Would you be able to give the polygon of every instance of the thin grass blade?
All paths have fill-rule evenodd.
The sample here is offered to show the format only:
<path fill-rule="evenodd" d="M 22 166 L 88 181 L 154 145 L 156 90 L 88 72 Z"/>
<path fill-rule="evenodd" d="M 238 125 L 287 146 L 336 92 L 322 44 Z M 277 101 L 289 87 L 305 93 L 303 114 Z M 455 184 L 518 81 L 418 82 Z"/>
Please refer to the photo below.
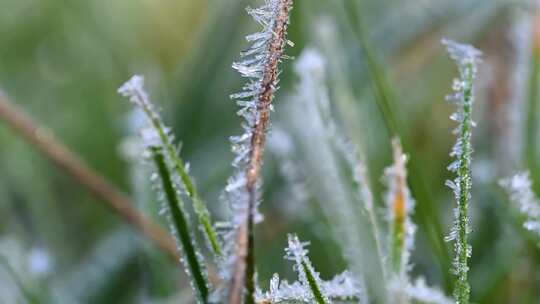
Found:
<path fill-rule="evenodd" d="M 209 289 L 205 271 L 202 263 L 202 259 L 196 248 L 193 237 L 188 226 L 187 216 L 182 207 L 183 203 L 178 195 L 174 185 L 161 147 L 151 147 L 150 149 L 152 156 L 160 177 L 169 213 L 171 224 L 171 229 L 176 237 L 181 247 L 184 254 L 184 262 L 188 273 L 191 277 L 193 287 L 197 293 L 199 302 L 204 303 L 208 302 Z"/>

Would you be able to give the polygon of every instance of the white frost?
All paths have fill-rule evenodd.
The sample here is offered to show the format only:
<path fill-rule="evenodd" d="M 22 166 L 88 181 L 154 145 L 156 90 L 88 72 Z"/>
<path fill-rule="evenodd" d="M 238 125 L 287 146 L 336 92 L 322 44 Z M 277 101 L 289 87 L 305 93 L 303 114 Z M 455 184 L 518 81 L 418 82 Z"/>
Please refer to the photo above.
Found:
<path fill-rule="evenodd" d="M 532 183 L 530 179 L 529 172 L 521 172 L 509 178 L 504 179 L 500 181 L 500 185 L 505 189 L 509 196 L 512 203 L 519 207 L 521 213 L 528 218 L 524 224 L 525 228 L 538 234 L 540 234 L 540 201 L 536 196 L 532 189 Z"/>

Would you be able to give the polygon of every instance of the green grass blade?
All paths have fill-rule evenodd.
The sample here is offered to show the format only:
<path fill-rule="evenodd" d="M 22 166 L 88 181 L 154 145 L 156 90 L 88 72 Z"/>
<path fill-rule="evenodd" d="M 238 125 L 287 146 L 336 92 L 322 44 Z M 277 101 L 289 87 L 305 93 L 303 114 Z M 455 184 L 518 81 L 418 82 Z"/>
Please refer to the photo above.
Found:
<path fill-rule="evenodd" d="M 174 137 L 168 133 L 168 129 L 164 124 L 158 112 L 155 108 L 144 88 L 144 77 L 136 74 L 117 91 L 124 96 L 129 97 L 132 102 L 143 111 L 158 135 L 162 146 L 166 154 L 167 163 L 171 163 L 176 173 L 181 180 L 187 195 L 192 201 L 195 213 L 201 226 L 200 227 L 215 255 L 220 256 L 221 250 L 217 236 L 212 224 L 211 216 L 205 204 L 199 194 L 193 180 L 188 173 L 183 161 L 179 154 L 179 151 L 173 146 Z"/>
<path fill-rule="evenodd" d="M 468 244 L 468 236 L 470 232 L 469 207 L 472 183 L 471 164 L 473 151 L 472 146 L 472 129 L 474 125 L 472 118 L 472 108 L 474 100 L 474 81 L 476 76 L 477 66 L 481 52 L 469 45 L 457 43 L 449 40 L 443 39 L 442 43 L 446 46 L 450 56 L 456 63 L 459 69 L 459 78 L 454 79 L 452 87 L 454 92 L 447 96 L 447 100 L 456 103 L 457 111 L 449 117 L 459 125 L 456 130 L 458 135 L 456 143 L 449 154 L 456 159 L 448 166 L 448 170 L 456 174 L 454 180 L 447 180 L 446 185 L 453 190 L 457 206 L 454 212 L 455 216 L 454 225 L 450 233 L 446 238 L 447 241 L 453 241 L 455 250 L 454 271 L 455 277 L 454 296 L 457 304 L 469 304 L 470 286 L 468 281 L 469 265 L 472 247 Z"/>
<path fill-rule="evenodd" d="M 193 181 L 189 175 L 179 154 L 170 141 L 168 136 L 166 133 L 165 128 L 158 117 L 153 117 L 151 111 L 146 111 L 145 109 L 146 114 L 151 118 L 153 126 L 157 130 L 162 143 L 166 149 L 168 157 L 171 159 L 175 170 L 180 177 L 187 194 L 193 202 L 194 209 L 200 223 L 203 231 L 213 251 L 217 256 L 221 256 L 221 250 L 216 233 L 213 227 L 210 214 L 205 204 L 201 198 Z"/>
<path fill-rule="evenodd" d="M 384 122 L 390 136 L 397 136 L 401 141 L 404 150 L 413 152 L 413 147 L 410 142 L 408 131 L 405 127 L 399 116 L 393 110 L 396 106 L 396 96 L 390 84 L 385 70 L 381 65 L 368 39 L 363 26 L 361 16 L 358 16 L 357 9 L 352 2 L 346 1 L 342 8 L 349 20 L 358 40 L 360 48 L 364 54 L 368 70 L 371 77 L 373 93 L 378 107 L 382 114 Z M 450 257 L 443 239 L 443 232 L 439 217 L 432 204 L 433 196 L 430 192 L 422 172 L 418 166 L 419 161 L 415 161 L 414 157 L 414 153 L 411 153 L 410 168 L 410 181 L 411 191 L 417 202 L 417 210 L 418 218 L 422 225 L 425 229 L 435 253 L 434 256 L 439 261 L 440 267 L 443 271 L 449 267 L 450 263 Z M 448 275 L 442 275 L 446 286 L 449 286 L 450 278 Z"/>
<path fill-rule="evenodd" d="M 309 244 L 300 241 L 296 235 L 288 235 L 288 246 L 285 250 L 286 253 L 285 258 L 295 262 L 295 270 L 297 271 L 300 283 L 310 290 L 313 296 L 313 301 L 318 304 L 329 304 L 330 301 L 327 295 L 323 293 L 322 282 L 317 272 L 316 272 L 307 255 L 309 251 L 304 247 Z"/>
<path fill-rule="evenodd" d="M 318 304 L 327 304 L 327 303 L 324 298 L 321 288 L 318 284 L 310 268 L 306 262 L 305 260 L 301 262 L 301 264 L 304 272 L 305 272 L 307 280 L 309 284 L 309 287 L 314 297 L 314 298 Z"/>
<path fill-rule="evenodd" d="M 193 287 L 197 292 L 199 299 L 201 303 L 207 303 L 209 293 L 208 284 L 202 263 L 198 253 L 188 226 L 187 217 L 182 207 L 183 204 L 174 187 L 169 170 L 166 164 L 165 158 L 161 147 L 152 147 L 151 151 L 153 159 L 158 170 L 170 214 L 171 221 L 178 240 L 183 250 L 185 262 L 188 272 L 192 279 Z"/>

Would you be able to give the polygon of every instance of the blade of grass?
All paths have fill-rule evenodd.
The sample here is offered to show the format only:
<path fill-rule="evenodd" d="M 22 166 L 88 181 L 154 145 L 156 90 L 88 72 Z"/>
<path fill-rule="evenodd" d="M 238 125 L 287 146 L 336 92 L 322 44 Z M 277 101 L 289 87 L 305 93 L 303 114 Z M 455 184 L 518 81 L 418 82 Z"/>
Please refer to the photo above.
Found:
<path fill-rule="evenodd" d="M 472 248 L 468 243 L 468 235 L 470 231 L 469 206 L 471 198 L 472 177 L 471 172 L 472 150 L 472 129 L 474 125 L 472 118 L 472 107 L 474 100 L 474 81 L 476 76 L 477 66 L 481 52 L 470 45 L 462 44 L 443 39 L 441 44 L 445 45 L 450 56 L 457 64 L 459 71 L 459 78 L 454 79 L 453 87 L 453 93 L 447 96 L 447 101 L 455 102 L 458 110 L 449 117 L 459 124 L 455 132 L 458 138 L 449 155 L 456 159 L 448 166 L 448 170 L 456 174 L 454 180 L 447 180 L 446 185 L 453 191 L 457 205 L 454 211 L 454 225 L 450 233 L 445 239 L 454 242 L 455 253 L 454 268 L 455 279 L 454 296 L 457 304 L 469 304 L 470 286 L 468 281 L 469 265 L 468 261 L 471 255 Z"/>
<path fill-rule="evenodd" d="M 313 301 L 318 304 L 329 304 L 330 301 L 327 295 L 323 293 L 322 282 L 311 263 L 311 262 L 307 256 L 308 250 L 304 247 L 309 244 L 301 242 L 296 235 L 288 235 L 288 247 L 285 249 L 286 253 L 286 258 L 295 262 L 295 269 L 298 274 L 300 282 L 311 291 L 313 297 Z"/>
<path fill-rule="evenodd" d="M 407 172 L 406 165 L 407 157 L 403 152 L 399 140 L 395 137 L 392 141 L 393 155 L 394 162 L 392 166 L 386 169 L 385 174 L 388 189 L 387 196 L 387 207 L 389 212 L 390 250 L 390 260 L 392 267 L 392 271 L 401 279 L 408 281 L 409 260 L 414 241 L 414 233 L 416 228 L 410 218 L 414 208 L 414 202 L 411 196 L 406 182 L 407 178 Z"/>
<path fill-rule="evenodd" d="M 132 102 L 143 111 L 158 135 L 167 157 L 182 182 L 187 195 L 192 200 L 195 212 L 201 225 L 201 229 L 210 245 L 210 247 L 217 256 L 221 256 L 221 250 L 216 233 L 212 225 L 210 214 L 205 204 L 201 198 L 193 181 L 186 169 L 183 161 L 179 154 L 179 152 L 173 145 L 173 137 L 169 134 L 168 129 L 164 124 L 157 111 L 154 107 L 144 89 L 144 78 L 139 75 L 135 75 L 117 91 L 124 96 L 129 97 Z"/>
<path fill-rule="evenodd" d="M 62 143 L 53 137 L 44 126 L 36 125 L 29 116 L 16 106 L 5 96 L 0 93 L 0 119 L 6 123 L 12 130 L 24 139 L 56 166 L 85 188 L 107 207 L 142 234 L 152 241 L 161 249 L 174 259 L 179 258 L 173 238 L 159 226 L 149 220 L 132 206 L 130 199 L 102 176 L 89 167 L 76 155 Z"/>
<path fill-rule="evenodd" d="M 183 203 L 177 193 L 172 181 L 170 172 L 166 164 L 165 157 L 161 147 L 151 147 L 150 150 L 161 180 L 167 203 L 173 228 L 185 256 L 186 270 L 193 280 L 193 287 L 197 292 L 200 302 L 207 303 L 209 292 L 208 284 L 202 263 L 193 241 L 187 221 L 187 217 L 182 207 Z"/>
<path fill-rule="evenodd" d="M 321 286 L 319 286 L 315 278 L 315 276 L 312 270 L 306 262 L 304 259 L 301 264 L 304 272 L 305 272 L 307 280 L 309 284 L 309 287 L 315 299 L 318 304 L 327 304 L 327 303 L 324 298 L 323 294 L 321 290 Z"/>
<path fill-rule="evenodd" d="M 356 14 L 357 9 L 354 7 L 352 2 L 346 1 L 347 7 L 341 7 L 348 19 L 364 54 L 369 72 L 371 76 L 373 90 L 377 104 L 382 114 L 385 125 L 390 135 L 400 138 L 404 150 L 410 151 L 414 151 L 413 147 L 410 142 L 408 131 L 404 126 L 399 116 L 393 110 L 396 104 L 395 99 L 395 95 L 389 83 L 385 72 L 370 45 L 361 22 L 361 17 Z M 435 211 L 431 203 L 433 200 L 432 195 L 428 189 L 425 179 L 418 165 L 414 158 L 414 153 L 411 153 L 410 178 L 411 190 L 417 201 L 417 209 L 419 217 L 423 227 L 427 229 L 426 233 L 429 237 L 430 243 L 435 253 L 434 256 L 439 262 L 445 286 L 449 287 L 451 281 L 445 270 L 449 268 L 450 262 L 450 258 L 446 246 L 443 241 L 443 232 L 438 215 Z"/>

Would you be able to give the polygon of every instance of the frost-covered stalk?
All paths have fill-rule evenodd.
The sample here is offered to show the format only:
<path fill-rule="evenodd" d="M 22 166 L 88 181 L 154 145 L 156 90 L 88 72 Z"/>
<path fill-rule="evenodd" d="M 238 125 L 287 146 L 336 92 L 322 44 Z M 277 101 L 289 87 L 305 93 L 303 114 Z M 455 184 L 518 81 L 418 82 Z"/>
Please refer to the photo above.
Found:
<path fill-rule="evenodd" d="M 305 247 L 310 243 L 306 242 L 301 242 L 296 235 L 288 235 L 288 247 L 285 249 L 286 253 L 285 258 L 295 262 L 294 269 L 298 274 L 301 284 L 307 289 L 311 290 L 311 298 L 301 299 L 309 303 L 326 304 L 331 303 L 328 296 L 323 288 L 322 281 L 312 265 L 307 255 L 308 251 Z"/>
<path fill-rule="evenodd" d="M 201 230 L 205 236 L 211 248 L 216 255 L 221 255 L 221 251 L 208 209 L 198 193 L 196 186 L 189 174 L 184 162 L 181 158 L 178 150 L 174 145 L 174 137 L 171 133 L 169 128 L 165 126 L 144 88 L 144 77 L 139 75 L 135 75 L 117 90 L 121 95 L 129 98 L 131 102 L 141 109 L 145 114 L 151 125 L 158 134 L 159 145 L 163 147 L 166 157 L 167 164 L 174 168 L 175 173 L 179 178 L 183 185 L 185 192 L 193 202 L 195 212 L 199 221 Z"/>
<path fill-rule="evenodd" d="M 472 118 L 472 106 L 474 98 L 473 85 L 476 73 L 476 68 L 481 52 L 472 46 L 458 43 L 448 40 L 443 40 L 442 43 L 446 46 L 450 56 L 458 65 L 460 77 L 455 79 L 453 85 L 453 93 L 447 96 L 447 100 L 455 102 L 459 110 L 449 117 L 459 124 L 455 131 L 459 136 L 449 156 L 457 158 L 447 167 L 451 172 L 455 172 L 457 176 L 453 181 L 449 180 L 445 183 L 453 190 L 457 204 L 455 215 L 454 226 L 446 240 L 454 242 L 456 254 L 454 263 L 456 279 L 454 292 L 454 296 L 457 304 L 469 304 L 470 287 L 468 281 L 468 261 L 472 250 L 467 241 L 467 236 L 470 231 L 469 223 L 468 206 L 471 196 L 471 156 L 473 151 L 471 141 L 473 123 Z"/>
<path fill-rule="evenodd" d="M 254 303 L 255 284 L 254 279 L 255 270 L 254 261 L 254 244 L 253 227 L 258 215 L 257 211 L 259 178 L 270 114 L 275 91 L 278 87 L 279 64 L 284 57 L 284 48 L 287 43 L 286 34 L 289 21 L 289 15 L 292 8 L 292 0 L 265 0 L 264 6 L 256 9 L 247 8 L 248 13 L 264 28 L 260 32 L 247 36 L 247 40 L 253 44 L 248 49 L 242 53 L 243 60 L 233 64 L 233 68 L 239 71 L 242 76 L 250 79 L 241 92 L 231 96 L 243 108 L 237 113 L 247 121 L 242 125 L 246 133 L 231 138 L 236 156 L 233 165 L 238 168 L 238 172 L 229 181 L 227 189 L 234 214 L 233 218 L 234 236 L 235 247 L 232 253 L 231 261 L 226 261 L 233 264 L 232 279 L 228 297 L 228 303 L 235 304 L 240 304 L 245 290 L 245 303 Z"/>
<path fill-rule="evenodd" d="M 209 291 L 207 279 L 202 258 L 193 242 L 194 238 L 189 229 L 187 215 L 183 207 L 183 203 L 175 188 L 163 151 L 163 147 L 159 146 L 150 146 L 149 150 L 156 165 L 161 182 L 162 189 L 165 196 L 164 199 L 168 218 L 171 226 L 171 230 L 178 241 L 184 254 L 182 260 L 188 274 L 192 280 L 192 285 L 198 296 L 198 303 L 207 303 L 208 299 Z"/>
<path fill-rule="evenodd" d="M 385 178 L 388 189 L 386 200 L 388 210 L 390 238 L 390 243 L 389 247 L 390 255 L 390 260 L 393 274 L 399 278 L 408 281 L 407 276 L 409 259 L 414 242 L 414 237 L 415 227 L 411 219 L 411 214 L 414 208 L 414 201 L 411 196 L 410 191 L 407 185 L 406 157 L 403 153 L 399 138 L 394 138 L 392 141 L 394 165 L 385 170 Z"/>
<path fill-rule="evenodd" d="M 530 179 L 529 172 L 521 172 L 509 178 L 504 179 L 500 181 L 500 185 L 505 189 L 509 196 L 512 203 L 519 207 L 520 211 L 526 218 L 524 225 L 526 229 L 540 235 L 540 201 L 536 196 L 532 189 L 532 183 Z"/>

